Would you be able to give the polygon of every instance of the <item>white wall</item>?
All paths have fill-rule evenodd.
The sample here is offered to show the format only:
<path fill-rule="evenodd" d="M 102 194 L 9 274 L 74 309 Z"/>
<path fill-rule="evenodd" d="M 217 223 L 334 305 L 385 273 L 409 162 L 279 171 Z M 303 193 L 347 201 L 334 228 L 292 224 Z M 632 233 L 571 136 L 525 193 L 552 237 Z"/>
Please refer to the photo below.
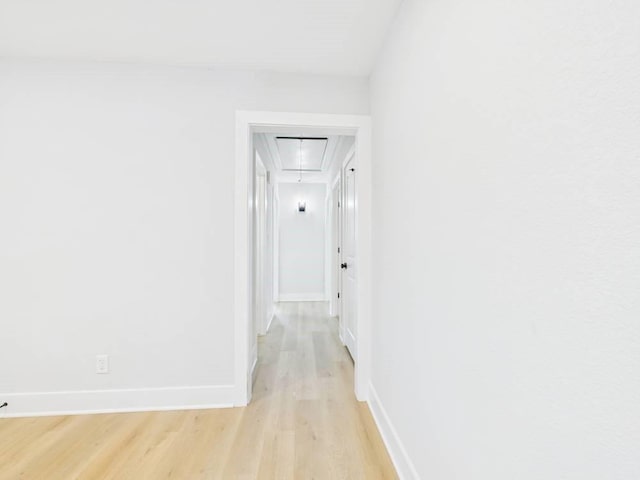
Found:
<path fill-rule="evenodd" d="M 281 301 L 326 300 L 325 279 L 326 233 L 327 205 L 326 200 L 327 188 L 323 183 L 277 183 L 278 205 L 278 285 L 278 296 Z M 298 200 L 306 201 L 306 211 L 302 213 L 298 212 Z"/>
<path fill-rule="evenodd" d="M 634 480 L 640 478 L 640 17 L 640 2 L 626 1 L 571 0 L 511 1 L 432 0 L 427 2 L 405 0 L 378 62 L 371 82 L 374 131 L 373 239 L 374 245 L 374 393 L 421 479 L 517 479 Z M 411 471 L 394 440 L 394 451 L 405 473 Z"/>
<path fill-rule="evenodd" d="M 236 109 L 349 113 L 368 113 L 368 90 L 364 79 L 228 72 L 216 70 L 124 65 L 29 63 L 3 61 L 0 66 L 0 398 L 10 402 L 9 408 L 0 410 L 0 415 L 41 411 L 229 403 L 233 378 L 233 185 Z M 95 354 L 110 354 L 111 374 L 95 375 Z M 56 394 L 33 396 L 33 392 L 63 392 Z"/>

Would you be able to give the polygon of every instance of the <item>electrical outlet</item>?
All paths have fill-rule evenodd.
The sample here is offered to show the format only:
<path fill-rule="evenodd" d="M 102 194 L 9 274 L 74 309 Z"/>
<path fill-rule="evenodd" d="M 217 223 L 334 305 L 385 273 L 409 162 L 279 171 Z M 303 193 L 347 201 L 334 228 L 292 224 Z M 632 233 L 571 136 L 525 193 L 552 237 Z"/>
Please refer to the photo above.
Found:
<path fill-rule="evenodd" d="M 104 354 L 100 354 L 102 355 L 96 355 L 96 373 L 99 374 L 108 374 L 109 372 L 109 359 L 108 355 Z"/>

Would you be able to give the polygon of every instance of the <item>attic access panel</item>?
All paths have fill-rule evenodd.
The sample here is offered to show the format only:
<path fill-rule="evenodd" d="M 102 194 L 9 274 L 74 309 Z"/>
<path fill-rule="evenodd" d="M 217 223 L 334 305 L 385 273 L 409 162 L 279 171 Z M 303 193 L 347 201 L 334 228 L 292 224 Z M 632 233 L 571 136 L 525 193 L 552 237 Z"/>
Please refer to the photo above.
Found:
<path fill-rule="evenodd" d="M 276 137 L 276 142 L 283 171 L 293 171 L 320 172 L 324 163 L 324 159 L 328 142 L 328 138 L 324 137 Z"/>

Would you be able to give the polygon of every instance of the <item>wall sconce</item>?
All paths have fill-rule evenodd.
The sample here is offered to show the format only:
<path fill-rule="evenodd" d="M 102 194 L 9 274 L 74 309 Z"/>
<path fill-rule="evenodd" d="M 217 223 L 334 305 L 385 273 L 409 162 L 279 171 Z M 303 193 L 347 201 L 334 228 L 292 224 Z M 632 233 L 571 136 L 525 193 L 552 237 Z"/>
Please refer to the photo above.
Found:
<path fill-rule="evenodd" d="M 304 213 L 306 210 L 306 202 L 302 201 L 299 201 L 298 204 L 298 212 L 300 213 Z"/>

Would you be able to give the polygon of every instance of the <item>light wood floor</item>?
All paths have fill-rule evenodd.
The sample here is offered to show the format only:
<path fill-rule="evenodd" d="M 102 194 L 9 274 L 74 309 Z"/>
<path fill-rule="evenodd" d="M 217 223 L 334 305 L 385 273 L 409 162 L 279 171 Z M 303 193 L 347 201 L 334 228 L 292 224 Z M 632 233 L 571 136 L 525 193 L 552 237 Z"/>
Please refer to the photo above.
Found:
<path fill-rule="evenodd" d="M 0 479 L 168 479 L 376 479 L 397 478 L 367 406 L 356 401 L 353 392 L 353 363 L 337 336 L 337 321 L 326 316 L 326 303 L 292 303 L 280 305 L 269 334 L 259 340 L 260 357 L 252 402 L 247 408 L 49 417 L 0 420 Z"/>

